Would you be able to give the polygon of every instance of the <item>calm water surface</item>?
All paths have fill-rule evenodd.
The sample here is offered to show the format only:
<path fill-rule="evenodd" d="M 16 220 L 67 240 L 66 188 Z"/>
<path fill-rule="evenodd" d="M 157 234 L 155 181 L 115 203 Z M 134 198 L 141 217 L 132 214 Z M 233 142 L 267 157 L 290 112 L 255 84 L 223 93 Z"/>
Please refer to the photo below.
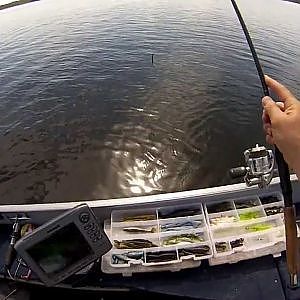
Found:
<path fill-rule="evenodd" d="M 32 203 L 73 201 L 83 199 L 102 199 L 185 190 L 231 183 L 227 175 L 228 168 L 242 164 L 244 149 L 264 141 L 260 120 L 261 110 L 260 105 L 261 89 L 252 59 L 239 24 L 229 1 L 205 0 L 124 0 L 44 1 L 0 11 L 0 203 Z M 300 97 L 300 5 L 277 0 L 255 1 L 240 0 L 239 4 L 252 35 L 266 72 L 285 83 Z M 150 62 L 154 53 L 154 65 Z"/>

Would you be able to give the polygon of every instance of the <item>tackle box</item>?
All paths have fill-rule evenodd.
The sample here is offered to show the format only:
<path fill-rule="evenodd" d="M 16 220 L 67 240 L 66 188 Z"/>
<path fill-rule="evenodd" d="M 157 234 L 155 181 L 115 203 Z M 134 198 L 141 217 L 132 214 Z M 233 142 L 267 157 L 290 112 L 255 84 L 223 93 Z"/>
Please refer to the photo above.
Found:
<path fill-rule="evenodd" d="M 278 257 L 285 248 L 285 236 L 283 206 L 283 196 L 279 193 L 275 193 L 259 197 L 255 195 L 251 197 L 234 199 L 212 204 L 204 204 L 204 208 L 210 236 L 213 247 L 213 255 L 209 260 L 210 265 L 214 265 L 228 263 L 233 263 L 238 261 L 257 257 L 270 254 Z"/>
<path fill-rule="evenodd" d="M 168 207 L 150 210 L 113 211 L 111 215 L 111 220 L 107 220 L 104 225 L 104 228 L 113 245 L 113 249 L 102 257 L 102 271 L 106 273 L 122 273 L 124 276 L 139 272 L 170 271 L 177 271 L 181 269 L 196 267 L 200 266 L 202 260 L 207 259 L 212 257 L 212 246 L 207 224 L 203 211 L 203 207 L 200 203 L 193 206 L 178 206 L 174 209 Z"/>
<path fill-rule="evenodd" d="M 104 224 L 105 231 L 113 245 L 112 249 L 102 257 L 102 271 L 106 273 L 119 273 L 129 277 L 132 273 L 162 271 L 176 271 L 187 268 L 192 268 L 200 266 L 202 260 L 208 260 L 210 265 L 224 264 L 271 254 L 275 256 L 280 255 L 285 248 L 285 238 L 283 214 L 283 198 L 280 192 L 260 196 L 256 195 L 210 203 L 199 203 L 195 205 L 182 205 L 174 207 L 163 207 L 155 209 L 116 210 L 112 212 L 110 220 L 106 220 Z"/>

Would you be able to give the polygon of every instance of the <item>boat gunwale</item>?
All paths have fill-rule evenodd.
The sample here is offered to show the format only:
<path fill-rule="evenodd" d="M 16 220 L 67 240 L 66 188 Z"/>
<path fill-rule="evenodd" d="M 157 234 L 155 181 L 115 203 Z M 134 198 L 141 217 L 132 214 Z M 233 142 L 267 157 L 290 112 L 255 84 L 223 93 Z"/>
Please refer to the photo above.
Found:
<path fill-rule="evenodd" d="M 0 213 L 15 212 L 20 212 L 53 211 L 70 209 L 71 208 L 82 203 L 87 203 L 92 208 L 118 208 L 130 206 L 145 205 L 161 205 L 159 204 L 167 205 L 171 202 L 192 198 L 215 196 L 219 194 L 227 194 L 229 195 L 241 191 L 252 191 L 259 188 L 254 186 L 252 187 L 247 187 L 245 183 L 240 183 L 236 184 L 233 184 L 221 186 L 185 191 L 175 192 L 160 194 L 141 196 L 120 198 L 101 200 L 84 201 L 66 202 L 59 202 L 35 204 L 11 204 L 0 205 Z M 269 187 L 266 191 L 268 191 L 280 183 L 278 176 L 272 180 L 272 181 Z M 294 182 L 298 180 L 296 175 L 291 175 L 291 181 Z"/>

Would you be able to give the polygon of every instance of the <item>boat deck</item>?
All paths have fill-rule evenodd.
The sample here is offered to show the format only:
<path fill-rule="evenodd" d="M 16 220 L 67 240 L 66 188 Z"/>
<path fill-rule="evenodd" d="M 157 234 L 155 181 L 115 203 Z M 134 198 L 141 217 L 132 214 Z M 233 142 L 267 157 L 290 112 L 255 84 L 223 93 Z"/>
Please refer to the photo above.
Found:
<path fill-rule="evenodd" d="M 274 258 L 272 255 L 244 261 L 233 264 L 227 264 L 215 266 L 209 266 L 206 260 L 199 268 L 183 270 L 179 272 L 162 272 L 142 274 L 135 274 L 131 277 L 124 277 L 120 275 L 110 275 L 102 273 L 99 266 L 95 267 L 92 272 L 73 275 L 62 284 L 50 289 L 52 298 L 60 296 L 61 292 L 73 294 L 76 290 L 76 298 L 80 295 L 84 296 L 88 294 L 90 299 L 92 292 L 98 300 L 105 295 L 104 299 L 116 298 L 127 299 L 135 299 L 135 294 L 139 300 L 146 292 L 160 298 L 159 295 L 164 299 L 180 297 L 184 299 L 270 299 L 274 300 L 289 299 L 300 299 L 300 288 L 292 290 L 287 287 L 288 277 L 286 269 L 285 257 Z M 253 188 L 245 188 L 242 184 L 225 187 L 195 191 L 144 197 L 114 201 L 114 204 L 97 202 L 90 204 L 101 221 L 108 217 L 114 208 L 125 208 L 129 209 L 134 206 L 149 207 L 164 205 L 175 205 L 182 202 L 193 203 L 205 200 L 215 201 L 225 194 L 229 199 L 233 196 L 256 192 Z M 11 206 L 1 207 L 2 215 L 10 214 L 14 215 L 18 212 L 23 211 L 37 221 L 43 222 L 53 216 L 66 209 L 73 207 L 74 203 L 28 206 Z M 3 257 L 8 245 L 11 226 L 0 222 L 0 265 L 3 265 Z M 44 287 L 33 275 L 29 281 L 18 279 L 16 284 L 31 291 Z M 293 182 L 294 194 L 297 216 L 300 222 L 300 184 L 294 180 Z M 280 190 L 276 181 L 270 186 L 269 191 Z M 18 275 L 26 274 L 27 270 L 20 267 Z M 12 281 L 4 278 L 2 273 L 0 283 Z M 6 287 L 3 293 L 7 293 Z M 41 292 L 45 300 L 43 292 Z"/>
<path fill-rule="evenodd" d="M 108 295 L 109 298 L 116 294 L 123 294 L 122 299 L 132 298 L 132 293 L 140 292 L 155 293 L 164 297 L 169 296 L 174 296 L 195 299 L 268 299 L 276 300 L 287 299 L 300 299 L 300 288 L 295 290 L 290 290 L 287 286 L 287 275 L 285 261 L 285 257 L 279 258 L 274 258 L 270 255 L 229 265 L 210 266 L 207 264 L 202 264 L 199 268 L 186 270 L 178 272 L 170 272 L 139 274 L 135 274 L 131 277 L 123 277 L 120 275 L 111 275 L 103 274 L 98 268 L 89 275 L 83 274 L 74 275 L 62 284 L 59 284 L 56 290 L 57 296 L 62 290 L 58 288 L 68 289 L 72 294 L 76 290 L 80 295 L 84 296 L 88 291 L 96 295 Z M 9 236 L 6 226 L 2 225 L 0 231 L 0 253 L 3 254 L 8 244 Z M 33 276 L 27 283 L 26 287 L 29 291 L 35 289 L 42 284 Z M 17 286 L 26 281 L 22 280 L 18 280 Z M 0 255 L 0 263 L 2 264 L 3 255 Z M 20 276 L 23 271 L 20 268 Z M 56 293 L 52 291 L 52 296 Z M 7 292 L 7 286 L 4 290 Z"/>

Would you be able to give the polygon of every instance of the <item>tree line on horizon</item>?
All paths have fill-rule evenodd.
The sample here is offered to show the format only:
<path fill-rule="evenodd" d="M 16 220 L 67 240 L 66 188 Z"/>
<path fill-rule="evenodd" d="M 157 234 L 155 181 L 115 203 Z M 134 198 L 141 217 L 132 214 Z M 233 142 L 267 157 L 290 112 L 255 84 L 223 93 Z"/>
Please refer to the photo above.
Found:
<path fill-rule="evenodd" d="M 28 3 L 36 1 L 39 1 L 37 0 L 16 0 L 18 1 L 13 1 L 13 2 L 1 5 L 0 6 L 0 10 L 6 9 L 12 7 Z"/>

